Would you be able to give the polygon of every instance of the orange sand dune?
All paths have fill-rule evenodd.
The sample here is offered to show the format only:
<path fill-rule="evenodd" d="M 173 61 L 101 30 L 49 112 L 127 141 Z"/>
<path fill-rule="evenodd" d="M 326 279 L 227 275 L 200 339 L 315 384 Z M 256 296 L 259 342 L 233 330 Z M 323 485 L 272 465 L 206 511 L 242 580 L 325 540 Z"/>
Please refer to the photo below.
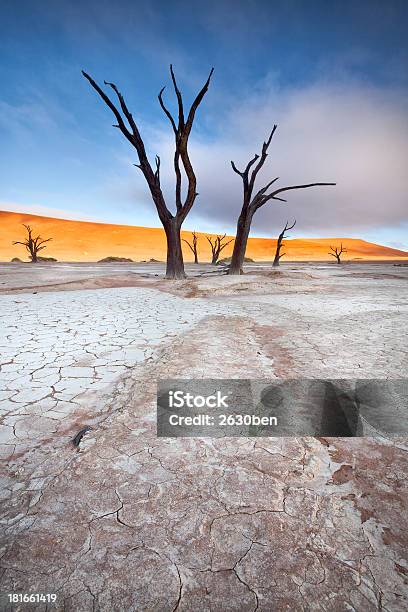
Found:
<path fill-rule="evenodd" d="M 67 220 L 14 212 L 0 211 L 0 261 L 8 261 L 15 256 L 27 260 L 25 247 L 12 245 L 12 240 L 23 240 L 25 233 L 22 223 L 30 224 L 36 233 L 40 233 L 43 238 L 52 237 L 52 242 L 39 254 L 53 257 L 61 261 L 96 261 L 108 256 L 128 257 L 136 261 L 151 259 L 166 260 L 165 236 L 163 229 Z M 333 260 L 328 255 L 329 245 L 339 245 L 341 241 L 347 250 L 344 260 L 357 258 L 367 260 L 401 259 L 408 258 L 408 253 L 357 239 L 343 238 L 331 238 L 329 239 L 295 239 L 287 240 L 285 246 L 286 260 Z M 258 261 L 269 261 L 273 258 L 277 240 L 263 238 L 249 238 L 247 256 Z M 199 260 L 209 262 L 211 254 L 209 245 L 204 233 L 199 233 Z M 183 242 L 185 261 L 193 261 L 192 253 L 187 245 Z M 230 256 L 232 252 L 232 243 L 222 253 L 222 257 Z M 191 241 L 191 232 L 183 232 L 183 237 Z"/>

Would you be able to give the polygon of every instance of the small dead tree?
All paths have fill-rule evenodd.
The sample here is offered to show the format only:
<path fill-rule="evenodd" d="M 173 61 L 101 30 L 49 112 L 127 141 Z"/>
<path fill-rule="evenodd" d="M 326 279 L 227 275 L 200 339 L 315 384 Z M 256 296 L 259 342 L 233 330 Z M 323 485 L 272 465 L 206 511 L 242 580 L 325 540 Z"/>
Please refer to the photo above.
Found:
<path fill-rule="evenodd" d="M 280 234 L 279 233 L 276 249 L 273 265 L 275 267 L 280 265 L 280 259 L 287 253 L 280 253 L 281 249 L 283 245 L 283 240 L 285 237 L 285 233 L 291 229 L 296 225 L 296 219 L 291 226 L 288 226 L 288 220 L 285 225 L 285 226 Z"/>
<path fill-rule="evenodd" d="M 340 248 L 336 246 L 336 247 L 332 248 L 334 247 L 330 246 L 331 253 L 330 251 L 328 254 L 336 258 L 337 260 L 337 264 L 341 264 L 341 260 L 340 258 L 342 253 L 348 252 L 347 251 L 345 247 L 344 249 L 342 244 L 341 243 Z"/>
<path fill-rule="evenodd" d="M 232 169 L 242 178 L 243 184 L 243 202 L 241 212 L 238 219 L 236 236 L 232 258 L 228 273 L 231 275 L 241 274 L 244 259 L 253 216 L 257 210 L 269 201 L 274 200 L 286 202 L 286 200 L 278 196 L 278 194 L 288 191 L 308 188 L 316 186 L 333 186 L 335 183 L 320 182 L 282 187 L 267 193 L 271 186 L 277 181 L 279 177 L 273 179 L 263 187 L 254 193 L 255 183 L 257 175 L 264 164 L 268 154 L 268 149 L 278 125 L 274 125 L 271 133 L 267 141 L 263 143 L 262 149 L 260 155 L 256 154 L 248 163 L 244 171 L 238 170 L 234 162 L 231 161 Z M 252 171 L 250 170 L 256 164 Z"/>
<path fill-rule="evenodd" d="M 25 228 L 27 232 L 27 238 L 23 241 L 13 241 L 12 245 L 23 245 L 27 250 L 29 254 L 32 263 L 38 263 L 38 252 L 46 247 L 45 243 L 46 243 L 52 240 L 52 238 L 42 239 L 40 235 L 34 237 L 32 228 L 28 225 L 22 224 Z"/>
<path fill-rule="evenodd" d="M 160 157 L 156 155 L 154 171 L 148 159 L 144 143 L 136 123 L 128 108 L 123 96 L 114 83 L 103 82 L 112 89 L 118 100 L 119 108 L 112 101 L 109 97 L 87 73 L 82 70 L 82 75 L 86 78 L 115 116 L 117 123 L 113 126 L 120 130 L 124 136 L 136 150 L 139 163 L 134 165 L 140 169 L 147 183 L 153 201 L 166 234 L 167 244 L 167 255 L 166 278 L 173 279 L 181 279 L 185 278 L 184 266 L 180 233 L 182 224 L 190 211 L 198 194 L 196 189 L 197 183 L 195 174 L 188 151 L 188 142 L 197 109 L 207 91 L 213 71 L 212 69 L 204 85 L 195 98 L 186 117 L 184 110 L 182 95 L 178 87 L 171 64 L 170 71 L 172 82 L 178 105 L 178 117 L 176 121 L 165 105 L 163 99 L 164 86 L 158 96 L 160 106 L 169 120 L 175 136 L 174 170 L 176 178 L 175 197 L 176 211 L 173 216 L 166 203 L 160 182 Z M 187 179 L 186 197 L 182 197 L 182 168 Z"/>
<path fill-rule="evenodd" d="M 189 247 L 193 253 L 194 257 L 194 263 L 196 264 L 200 263 L 198 261 L 198 248 L 197 246 L 198 242 L 198 238 L 195 231 L 193 232 L 192 233 L 192 243 L 185 239 L 182 239 Z"/>
<path fill-rule="evenodd" d="M 223 249 L 231 243 L 235 239 L 231 239 L 225 242 L 224 242 L 226 238 L 226 234 L 222 235 L 218 235 L 213 239 L 209 236 L 205 236 L 210 244 L 211 249 L 212 253 L 212 259 L 211 264 L 216 265 L 219 259 L 220 254 Z"/>

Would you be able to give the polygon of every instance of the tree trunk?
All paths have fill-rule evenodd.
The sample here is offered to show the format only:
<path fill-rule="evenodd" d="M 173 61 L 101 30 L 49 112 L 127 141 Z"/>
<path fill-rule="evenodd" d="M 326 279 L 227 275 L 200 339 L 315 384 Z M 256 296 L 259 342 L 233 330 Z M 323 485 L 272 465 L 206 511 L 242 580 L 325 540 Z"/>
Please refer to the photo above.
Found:
<path fill-rule="evenodd" d="M 215 245 L 213 249 L 212 247 L 212 259 L 211 263 L 212 265 L 216 265 L 218 261 L 220 254 L 220 249 L 219 247 Z"/>
<path fill-rule="evenodd" d="M 238 275 L 243 273 L 243 265 L 246 251 L 247 243 L 251 225 L 252 215 L 247 211 L 245 215 L 240 215 L 237 226 L 237 230 L 231 262 L 228 273 L 230 275 Z"/>
<path fill-rule="evenodd" d="M 337 264 L 341 264 L 340 256 L 337 256 Z"/>
<path fill-rule="evenodd" d="M 166 279 L 185 279 L 186 275 L 184 269 L 184 264 L 182 251 L 180 231 L 181 229 L 180 222 L 174 217 L 167 221 L 164 226 L 167 240 L 167 252 L 166 275 Z"/>
<path fill-rule="evenodd" d="M 276 267 L 280 265 L 280 252 L 282 244 L 282 238 L 279 236 L 276 249 L 275 255 L 273 263 L 273 267 Z"/>

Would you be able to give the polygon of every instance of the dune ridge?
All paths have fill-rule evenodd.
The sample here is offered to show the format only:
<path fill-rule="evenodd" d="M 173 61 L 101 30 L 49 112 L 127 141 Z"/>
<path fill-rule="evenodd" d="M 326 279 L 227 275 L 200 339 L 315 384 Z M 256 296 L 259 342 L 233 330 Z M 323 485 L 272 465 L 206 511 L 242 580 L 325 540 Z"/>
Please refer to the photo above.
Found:
<path fill-rule="evenodd" d="M 166 243 L 163 229 L 62 219 L 17 212 L 0 211 L 0 261 L 10 261 L 14 256 L 27 261 L 25 247 L 12 245 L 12 240 L 23 240 L 24 233 L 23 223 L 32 225 L 35 231 L 45 238 L 54 238 L 40 254 L 49 257 L 54 257 L 60 261 L 87 262 L 97 261 L 108 256 L 125 257 L 138 261 L 151 259 L 166 260 Z M 342 243 L 347 249 L 344 260 L 360 259 L 365 260 L 399 260 L 408 258 L 408 252 L 353 238 L 339 237 L 337 238 L 293 238 L 285 241 L 285 261 L 321 261 L 334 260 L 328 254 L 329 246 Z M 267 238 L 249 238 L 246 256 L 257 261 L 269 261 L 273 259 L 277 239 Z M 199 260 L 208 262 L 211 257 L 210 247 L 205 233 L 197 232 L 199 240 Z M 185 261 L 193 261 L 193 256 L 188 246 L 183 243 Z M 222 251 L 222 257 L 231 256 L 233 244 L 231 244 Z M 183 231 L 181 236 L 190 241 L 191 231 Z"/>

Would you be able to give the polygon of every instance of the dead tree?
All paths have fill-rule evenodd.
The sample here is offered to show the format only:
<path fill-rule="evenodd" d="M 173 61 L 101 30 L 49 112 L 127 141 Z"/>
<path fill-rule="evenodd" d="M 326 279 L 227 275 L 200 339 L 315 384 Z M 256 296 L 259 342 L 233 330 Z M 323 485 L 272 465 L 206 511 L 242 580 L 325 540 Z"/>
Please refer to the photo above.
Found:
<path fill-rule="evenodd" d="M 105 81 L 105 85 L 109 86 L 117 97 L 120 109 L 115 105 L 109 97 L 89 75 L 82 70 L 82 73 L 113 113 L 118 123 L 113 126 L 120 130 L 124 136 L 136 150 L 139 163 L 134 165 L 140 169 L 147 183 L 153 201 L 166 234 L 167 244 L 167 255 L 166 278 L 173 279 L 180 279 L 185 278 L 184 266 L 180 233 L 182 224 L 190 211 L 198 194 L 196 190 L 197 184 L 195 173 L 192 166 L 188 150 L 188 142 L 197 109 L 207 91 L 213 71 L 212 69 L 204 85 L 195 98 L 186 117 L 184 110 L 182 95 L 178 87 L 172 66 L 170 66 L 170 72 L 178 106 L 178 117 L 176 121 L 165 105 L 163 99 L 164 86 L 158 96 L 160 105 L 169 120 L 175 136 L 174 170 L 176 179 L 175 196 L 176 211 L 173 215 L 167 206 L 160 183 L 160 157 L 156 155 L 154 171 L 148 159 L 144 143 L 136 123 L 116 85 Z M 182 168 L 187 179 L 187 186 L 184 199 L 182 195 Z"/>
<path fill-rule="evenodd" d="M 269 201 L 274 200 L 286 202 L 286 200 L 277 195 L 281 193 L 292 190 L 303 189 L 318 186 L 332 186 L 336 183 L 319 182 L 281 187 L 268 193 L 271 186 L 277 181 L 279 177 L 273 179 L 263 187 L 254 193 L 255 183 L 257 175 L 264 164 L 268 154 L 268 149 L 278 126 L 274 125 L 271 133 L 267 141 L 263 143 L 262 149 L 260 155 L 256 154 L 248 163 L 244 171 L 238 170 L 234 162 L 231 161 L 232 169 L 242 178 L 243 184 L 243 202 L 241 212 L 238 219 L 236 236 L 232 258 L 228 273 L 231 275 L 241 274 L 244 259 L 253 216 L 257 210 Z"/>
<path fill-rule="evenodd" d="M 330 246 L 330 250 L 333 252 L 327 253 L 330 255 L 336 258 L 337 260 L 337 264 L 341 264 L 341 260 L 340 258 L 341 254 L 347 252 L 346 248 L 343 248 L 343 246 L 341 243 L 340 247 L 334 247 Z"/>
<path fill-rule="evenodd" d="M 209 236 L 205 236 L 210 244 L 212 253 L 212 259 L 211 264 L 213 265 L 217 264 L 221 251 L 235 239 L 231 239 L 224 243 L 225 237 L 226 239 L 226 234 L 223 235 L 217 235 L 214 240 Z"/>
<path fill-rule="evenodd" d="M 196 264 L 200 263 L 198 261 L 198 248 L 197 246 L 198 242 L 198 238 L 195 231 L 193 232 L 192 233 L 192 243 L 191 243 L 185 239 L 182 239 L 189 247 L 193 253 L 194 257 L 194 263 Z"/>
<path fill-rule="evenodd" d="M 40 235 L 33 237 L 32 231 L 33 232 L 32 228 L 28 225 L 22 224 L 25 228 L 27 232 L 27 237 L 25 241 L 13 241 L 12 245 L 23 245 L 27 250 L 29 254 L 32 263 L 38 263 L 38 252 L 46 247 L 45 243 L 46 243 L 52 240 L 52 238 L 42 239 Z"/>
<path fill-rule="evenodd" d="M 273 265 L 275 267 L 280 265 L 280 259 L 287 253 L 280 253 L 281 249 L 283 245 L 283 240 L 285 237 L 285 232 L 288 231 L 293 228 L 296 224 L 296 219 L 291 226 L 288 226 L 288 220 L 285 225 L 285 226 L 280 234 L 279 233 L 276 249 Z"/>

